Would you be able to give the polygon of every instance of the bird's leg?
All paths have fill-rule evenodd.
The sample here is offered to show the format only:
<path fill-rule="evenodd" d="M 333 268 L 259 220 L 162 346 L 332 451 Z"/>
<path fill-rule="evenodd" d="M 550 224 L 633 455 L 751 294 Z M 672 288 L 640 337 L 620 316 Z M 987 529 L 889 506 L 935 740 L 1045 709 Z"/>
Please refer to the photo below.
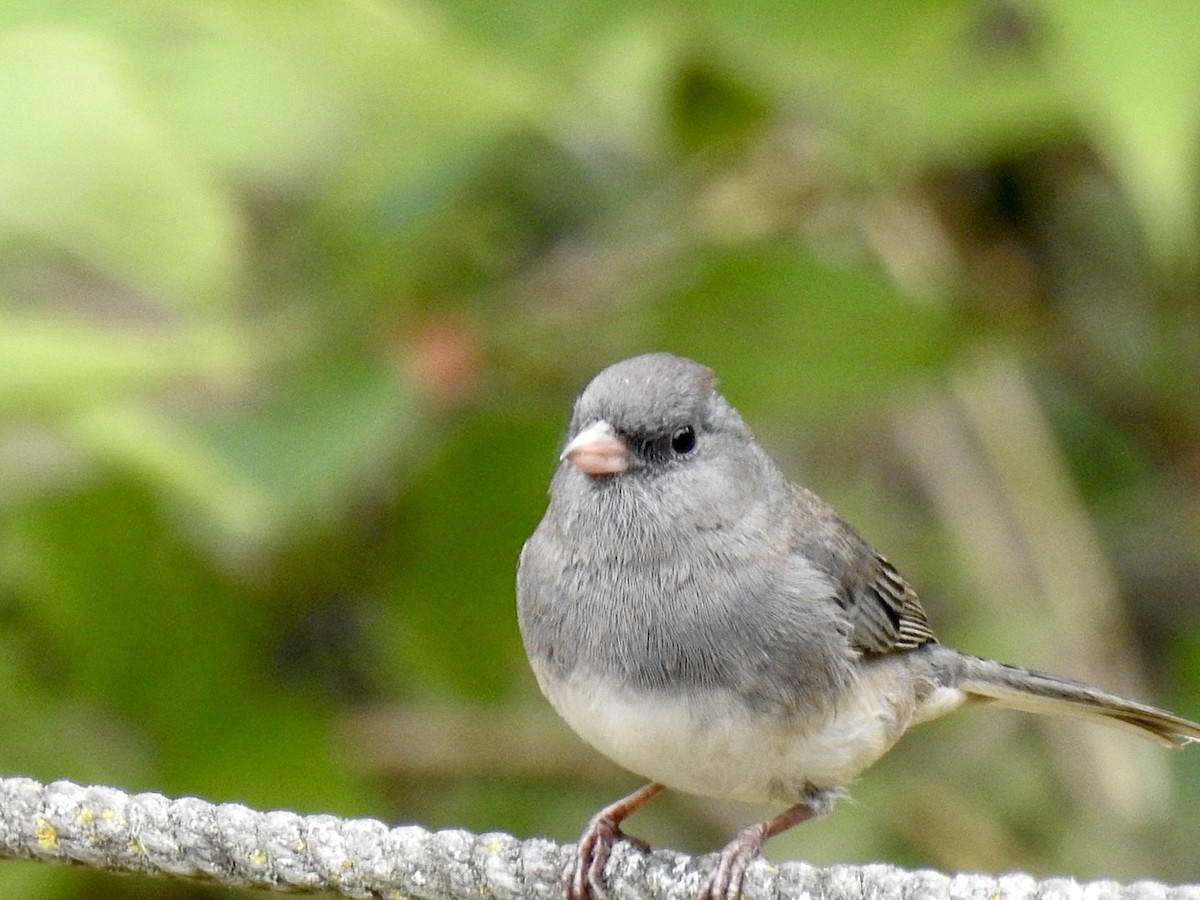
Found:
<path fill-rule="evenodd" d="M 569 863 L 565 873 L 564 900 L 589 900 L 589 895 L 594 892 L 597 897 L 602 897 L 605 892 L 602 882 L 603 871 L 615 841 L 619 839 L 627 839 L 619 827 L 621 822 L 665 788 L 661 783 L 652 782 L 626 797 L 602 809 L 591 819 L 580 838 L 574 859 Z"/>
<path fill-rule="evenodd" d="M 717 866 L 708 877 L 700 896 L 700 900 L 736 900 L 741 890 L 743 877 L 750 861 L 757 856 L 766 840 L 816 816 L 824 814 L 831 806 L 836 793 L 814 790 L 806 799 L 776 816 L 743 829 L 720 853 Z"/>

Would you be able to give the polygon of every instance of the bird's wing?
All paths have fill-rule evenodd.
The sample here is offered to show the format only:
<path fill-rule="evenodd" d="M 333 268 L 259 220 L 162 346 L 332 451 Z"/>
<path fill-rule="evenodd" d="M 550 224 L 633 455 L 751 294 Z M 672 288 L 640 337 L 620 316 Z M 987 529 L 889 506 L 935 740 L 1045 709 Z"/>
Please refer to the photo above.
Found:
<path fill-rule="evenodd" d="M 865 576 L 856 584 L 845 584 L 837 599 L 852 623 L 851 639 L 858 649 L 866 653 L 884 653 L 911 649 L 936 640 L 917 594 L 884 557 L 874 553 L 872 564 L 867 564 Z"/>
<path fill-rule="evenodd" d="M 936 640 L 917 594 L 886 559 L 874 551 L 858 533 L 812 492 L 793 485 L 796 502 L 796 524 L 793 533 L 793 550 L 826 574 L 835 586 L 833 597 L 846 616 L 850 640 L 854 648 L 864 653 L 879 654 L 912 649 Z"/>

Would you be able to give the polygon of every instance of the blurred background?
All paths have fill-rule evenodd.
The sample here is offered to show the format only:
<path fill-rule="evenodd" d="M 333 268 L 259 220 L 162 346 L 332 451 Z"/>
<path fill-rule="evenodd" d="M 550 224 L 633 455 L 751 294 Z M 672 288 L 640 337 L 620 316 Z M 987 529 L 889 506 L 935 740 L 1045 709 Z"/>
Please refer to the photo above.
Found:
<path fill-rule="evenodd" d="M 652 348 L 693 355 L 719 371 L 723 389 L 787 471 L 834 503 L 919 589 L 941 638 L 961 649 L 1093 680 L 1200 719 L 1200 6 L 1185 0 L 850 0 L 840 3 L 404 0 L 0 1 L 0 772 L 284 808 L 574 840 L 594 809 L 639 785 L 570 735 L 538 694 L 518 641 L 512 589 L 517 553 L 540 516 L 572 398 L 603 364 Z M 1118 731 L 985 709 L 920 728 L 854 787 L 854 802 L 771 843 L 770 857 L 1127 879 L 1200 880 L 1200 751 L 1172 754 Z M 3 862 L 0 895 L 26 898 L 230 897 L 234 892 Z M 712 851 L 764 811 L 667 794 L 630 822 L 630 832 L 688 851 Z"/>

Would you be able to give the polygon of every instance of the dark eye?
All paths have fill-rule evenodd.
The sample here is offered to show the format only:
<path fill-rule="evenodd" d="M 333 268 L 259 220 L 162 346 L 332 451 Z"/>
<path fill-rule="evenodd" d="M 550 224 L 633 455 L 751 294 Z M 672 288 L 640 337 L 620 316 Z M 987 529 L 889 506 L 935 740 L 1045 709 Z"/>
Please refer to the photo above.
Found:
<path fill-rule="evenodd" d="M 684 426 L 679 428 L 672 434 L 671 441 L 671 447 L 674 452 L 681 455 L 685 455 L 690 453 L 695 449 L 696 443 L 696 434 L 694 429 L 690 426 Z"/>

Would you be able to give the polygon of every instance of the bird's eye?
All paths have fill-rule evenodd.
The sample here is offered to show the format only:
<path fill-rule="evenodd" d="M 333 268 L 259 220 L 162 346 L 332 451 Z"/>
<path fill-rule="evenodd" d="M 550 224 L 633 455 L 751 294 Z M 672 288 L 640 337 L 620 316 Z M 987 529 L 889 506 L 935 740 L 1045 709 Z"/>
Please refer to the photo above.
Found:
<path fill-rule="evenodd" d="M 690 426 L 684 426 L 679 428 L 672 434 L 671 441 L 671 447 L 674 452 L 681 455 L 685 455 L 690 453 L 696 448 L 696 434 L 694 428 Z"/>

